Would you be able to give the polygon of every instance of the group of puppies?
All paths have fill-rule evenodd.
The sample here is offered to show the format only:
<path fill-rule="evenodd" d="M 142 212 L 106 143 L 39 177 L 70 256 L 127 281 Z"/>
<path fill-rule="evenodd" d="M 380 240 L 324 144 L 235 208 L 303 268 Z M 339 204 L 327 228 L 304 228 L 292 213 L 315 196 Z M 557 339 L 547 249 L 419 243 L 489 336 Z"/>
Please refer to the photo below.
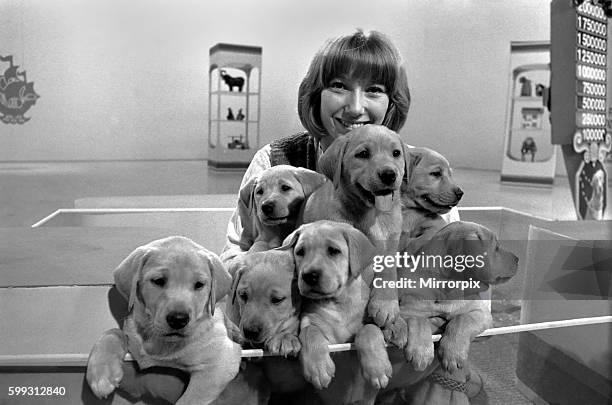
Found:
<path fill-rule="evenodd" d="M 257 403 L 265 403 L 271 392 L 285 393 L 299 390 L 306 403 L 375 403 L 385 390 L 406 387 L 436 369 L 432 331 L 443 329 L 437 353 L 445 376 L 465 375 L 470 341 L 492 324 L 489 309 L 478 293 L 513 276 L 517 268 L 517 257 L 501 248 L 493 232 L 475 223 L 455 222 L 448 225 L 440 215 L 449 212 L 460 200 L 463 193 L 453 180 L 448 160 L 430 149 L 407 147 L 396 133 L 383 126 L 365 125 L 335 140 L 318 161 L 319 172 L 282 165 L 268 169 L 241 188 L 238 209 L 243 228 L 238 243 L 244 252 L 223 266 L 215 254 L 183 237 L 172 237 L 143 246 L 127 257 L 115 271 L 116 287 L 129 302 L 130 312 L 122 330 L 114 329 L 104 334 L 92 349 L 86 377 L 95 395 L 105 398 L 121 381 L 121 362 L 128 350 L 142 369 L 156 364 L 180 368 L 192 374 L 189 385 L 177 404 L 223 403 L 217 398 L 240 371 L 240 348 L 264 348 L 268 353 L 296 359 L 271 358 L 245 366 L 260 368 L 268 384 L 259 391 Z M 399 252 L 439 255 L 483 254 L 485 265 L 474 271 L 459 272 L 442 266 L 427 269 L 429 276 L 441 280 L 477 279 L 481 287 L 465 291 L 451 288 L 418 289 L 393 287 L 395 281 L 416 276 L 409 268 L 392 265 L 375 274 L 372 264 L 376 255 L 391 257 Z M 328 345 L 353 342 L 356 355 L 349 353 L 334 363 Z M 422 402 L 428 388 L 423 384 L 411 393 L 414 404 Z M 390 358 L 387 343 L 402 350 L 404 359 Z M 216 301 L 229 292 L 223 313 Z M 385 287 L 373 288 L 375 277 Z"/>

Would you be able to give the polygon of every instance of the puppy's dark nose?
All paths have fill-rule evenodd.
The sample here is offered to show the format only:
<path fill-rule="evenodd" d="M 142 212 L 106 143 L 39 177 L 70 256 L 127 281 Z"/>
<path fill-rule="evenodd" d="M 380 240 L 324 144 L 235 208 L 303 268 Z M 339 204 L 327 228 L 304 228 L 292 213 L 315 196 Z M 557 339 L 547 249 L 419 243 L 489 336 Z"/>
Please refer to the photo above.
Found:
<path fill-rule="evenodd" d="M 458 187 L 457 187 L 454 192 L 456 197 L 458 200 L 461 199 L 464 194 L 464 192 Z"/>
<path fill-rule="evenodd" d="M 174 329 L 181 329 L 186 326 L 189 322 L 190 318 L 188 313 L 175 311 L 169 313 L 166 317 L 167 324 Z"/>
<path fill-rule="evenodd" d="M 275 205 L 274 202 L 266 202 L 262 204 L 261 209 L 264 214 L 269 215 L 273 213 Z"/>
<path fill-rule="evenodd" d="M 390 169 L 385 169 L 380 172 L 379 173 L 379 177 L 383 184 L 387 185 L 391 185 L 395 182 L 396 178 L 396 174 L 394 170 Z"/>
<path fill-rule="evenodd" d="M 252 325 L 247 327 L 243 327 L 243 334 L 245 338 L 246 339 L 250 341 L 258 341 L 262 330 L 261 326 L 257 325 Z"/>
<path fill-rule="evenodd" d="M 315 270 L 311 270 L 302 274 L 302 280 L 308 285 L 313 286 L 317 284 L 320 277 L 320 270 L 316 269 Z"/>

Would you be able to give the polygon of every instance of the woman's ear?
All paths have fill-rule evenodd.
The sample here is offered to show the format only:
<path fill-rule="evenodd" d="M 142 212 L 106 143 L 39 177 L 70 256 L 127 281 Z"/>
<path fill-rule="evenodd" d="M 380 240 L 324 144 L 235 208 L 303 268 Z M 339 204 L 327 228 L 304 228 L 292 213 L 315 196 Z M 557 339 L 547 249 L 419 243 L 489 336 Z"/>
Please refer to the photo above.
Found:
<path fill-rule="evenodd" d="M 336 138 L 323 154 L 320 157 L 317 164 L 318 171 L 332 180 L 335 187 L 339 185 L 340 183 L 342 172 L 342 163 L 349 139 L 347 136 L 341 136 Z"/>

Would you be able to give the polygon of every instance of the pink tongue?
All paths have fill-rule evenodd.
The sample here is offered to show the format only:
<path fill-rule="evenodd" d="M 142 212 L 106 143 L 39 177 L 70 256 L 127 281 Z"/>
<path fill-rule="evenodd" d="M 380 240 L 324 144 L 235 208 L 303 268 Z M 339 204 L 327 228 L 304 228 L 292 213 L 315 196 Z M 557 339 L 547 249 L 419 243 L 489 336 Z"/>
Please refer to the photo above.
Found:
<path fill-rule="evenodd" d="M 375 207 L 379 210 L 385 212 L 389 211 L 392 209 L 393 203 L 393 193 L 389 193 L 389 194 L 382 196 L 375 196 Z"/>

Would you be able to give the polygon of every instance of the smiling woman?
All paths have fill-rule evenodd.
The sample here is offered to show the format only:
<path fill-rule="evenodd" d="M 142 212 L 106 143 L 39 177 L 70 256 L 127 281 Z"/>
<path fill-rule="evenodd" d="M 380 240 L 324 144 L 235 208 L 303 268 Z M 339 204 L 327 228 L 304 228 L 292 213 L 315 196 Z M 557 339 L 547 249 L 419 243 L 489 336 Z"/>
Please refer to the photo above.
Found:
<path fill-rule="evenodd" d="M 317 159 L 336 138 L 347 133 L 352 129 L 367 124 L 381 124 L 395 131 L 399 131 L 405 123 L 410 104 L 410 96 L 406 74 L 399 51 L 389 38 L 377 31 L 357 30 L 350 34 L 328 40 L 314 57 L 299 88 L 298 101 L 298 112 L 300 120 L 306 131 L 279 139 L 263 147 L 256 153 L 243 178 L 241 188 L 272 166 L 283 164 L 317 170 Z M 230 221 L 227 232 L 228 242 L 221 257 L 224 262 L 228 262 L 242 251 L 233 241 L 239 240 L 243 228 L 237 211 Z"/>

